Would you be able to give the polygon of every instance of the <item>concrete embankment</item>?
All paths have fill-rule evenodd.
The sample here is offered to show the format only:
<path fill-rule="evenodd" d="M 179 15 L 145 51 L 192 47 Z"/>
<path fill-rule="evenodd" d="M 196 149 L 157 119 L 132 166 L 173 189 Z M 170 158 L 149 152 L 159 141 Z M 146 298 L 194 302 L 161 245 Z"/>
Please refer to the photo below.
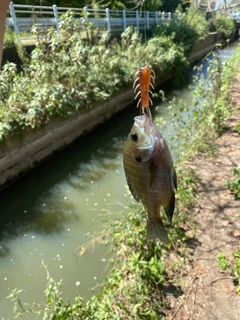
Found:
<path fill-rule="evenodd" d="M 8 139 L 0 149 L 0 188 L 5 187 L 16 179 L 32 169 L 43 161 L 93 130 L 98 126 L 110 119 L 114 115 L 123 110 L 133 103 L 134 96 L 132 88 L 127 91 L 119 94 L 111 98 L 103 104 L 76 116 L 68 120 L 55 119 L 42 128 L 36 130 L 32 130 L 26 133 L 23 139 L 19 140 Z M 212 51 L 216 43 L 223 42 L 221 35 L 217 33 L 211 33 L 207 39 L 199 41 L 195 46 L 189 58 L 189 63 L 191 64 L 203 58 L 208 52 Z M 162 79 L 157 79 L 157 86 L 170 79 L 174 75 L 170 75 Z"/>

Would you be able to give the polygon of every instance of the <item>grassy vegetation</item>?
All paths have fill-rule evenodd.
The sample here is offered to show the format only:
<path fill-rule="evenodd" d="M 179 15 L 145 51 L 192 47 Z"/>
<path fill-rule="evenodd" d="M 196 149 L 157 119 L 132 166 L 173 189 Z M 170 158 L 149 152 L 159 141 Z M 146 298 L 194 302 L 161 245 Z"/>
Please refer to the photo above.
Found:
<path fill-rule="evenodd" d="M 214 31 L 218 31 L 224 33 L 226 39 L 230 39 L 231 35 L 235 32 L 235 26 L 232 20 L 227 18 L 228 17 L 218 15 L 214 15 L 212 20 L 211 29 L 209 30 Z"/>
<path fill-rule="evenodd" d="M 232 180 L 227 180 L 226 184 L 229 190 L 234 194 L 236 199 L 240 199 L 240 168 L 233 168 L 233 173 L 235 178 Z"/>
<path fill-rule="evenodd" d="M 83 23 L 82 27 L 73 17 L 72 12 L 67 12 L 61 24 L 61 38 L 54 30 L 44 33 L 35 26 L 33 30 L 38 40 L 36 48 L 32 53 L 30 61 L 25 60 L 19 75 L 16 67 L 13 63 L 5 64 L 0 75 L 0 108 L 1 112 L 0 141 L 11 135 L 18 135 L 26 130 L 40 127 L 55 117 L 69 118 L 77 113 L 90 110 L 95 102 L 105 100 L 120 90 L 131 86 L 134 73 L 143 65 L 150 65 L 159 73 L 163 75 L 173 68 L 178 72 L 187 66 L 187 61 L 181 48 L 173 43 L 170 38 L 154 38 L 142 45 L 140 34 L 134 28 L 129 28 L 122 34 L 120 43 L 114 40 L 109 43 L 109 35 L 106 31 L 100 36 L 90 23 Z M 83 30 L 87 36 L 87 40 L 83 41 L 79 35 Z"/>
<path fill-rule="evenodd" d="M 16 44 L 15 45 L 16 38 L 15 33 L 7 26 L 6 25 L 6 29 L 5 33 L 4 38 L 3 48 L 14 48 Z"/>
<path fill-rule="evenodd" d="M 209 32 L 209 24 L 205 18 L 204 13 L 200 10 L 196 10 L 190 7 L 187 14 L 182 15 L 177 18 L 170 20 L 170 22 L 166 24 L 160 24 L 156 26 L 155 33 L 167 36 L 171 36 L 174 42 L 175 43 L 183 47 L 185 54 L 188 55 L 191 51 L 195 43 L 199 40 L 204 39 L 208 36 Z"/>
<path fill-rule="evenodd" d="M 164 223 L 168 226 L 169 244 L 165 245 L 158 241 L 147 241 L 146 236 L 146 215 L 141 205 L 135 204 L 122 214 L 123 218 L 113 223 L 109 220 L 109 226 L 98 236 L 104 244 L 111 244 L 114 261 L 110 272 L 102 286 L 102 293 L 94 296 L 84 304 L 82 296 L 77 296 L 74 303 L 66 302 L 61 298 L 61 282 L 56 283 L 47 271 L 47 286 L 45 292 L 46 302 L 44 306 L 39 304 L 32 306 L 20 301 L 20 290 L 14 289 L 9 297 L 14 301 L 16 316 L 27 317 L 29 313 L 34 313 L 43 319 L 67 319 L 71 320 L 82 319 L 165 319 L 165 311 L 169 306 L 167 300 L 168 295 L 178 296 L 181 291 L 181 278 L 184 272 L 184 263 L 188 260 L 187 245 L 188 241 L 194 237 L 193 206 L 196 200 L 195 196 L 197 175 L 183 162 L 196 152 L 213 152 L 215 139 L 222 133 L 222 128 L 227 118 L 233 109 L 229 99 L 229 92 L 237 67 L 240 55 L 240 48 L 237 48 L 235 54 L 229 62 L 223 64 L 217 54 L 209 67 L 208 72 L 209 77 L 207 81 L 202 78 L 198 78 L 198 84 L 195 89 L 195 102 L 192 110 L 188 110 L 188 106 L 182 106 L 179 116 L 174 109 L 173 100 L 170 104 L 170 108 L 175 115 L 176 136 L 180 157 L 177 168 L 179 186 L 177 196 L 177 206 L 171 227 L 165 219 Z M 234 272 L 239 276 L 239 253 L 235 253 L 236 266 Z M 219 256 L 220 266 L 227 269 L 227 264 L 224 260 L 224 256 Z"/>
<path fill-rule="evenodd" d="M 12 33 L 8 31 L 5 40 L 5 46 L 15 43 L 19 55 L 22 62 L 20 73 L 15 64 L 11 63 L 4 65 L 0 77 L 0 142 L 4 142 L 5 138 L 23 136 L 25 131 L 41 127 L 54 117 L 68 118 L 82 112 L 86 112 L 94 106 L 96 102 L 102 102 L 123 89 L 131 87 L 134 73 L 141 67 L 147 65 L 151 66 L 159 77 L 173 71 L 178 82 L 182 82 L 186 74 L 187 60 L 186 55 L 190 50 L 195 42 L 208 34 L 208 25 L 201 12 L 197 12 L 195 17 L 194 11 L 189 10 L 189 14 L 179 19 L 171 21 L 168 25 L 156 27 L 156 35 L 144 44 L 141 37 L 134 28 L 130 27 L 121 35 L 121 41 L 109 41 L 109 35 L 106 31 L 102 34 L 83 18 L 82 27 L 74 18 L 72 12 L 67 12 L 63 18 L 60 28 L 61 32 L 60 37 L 54 29 L 47 32 L 39 30 L 36 24 L 33 28 L 33 33 L 38 39 L 36 47 L 29 60 L 19 46 L 19 41 L 14 41 Z M 78 35 L 86 34 L 85 41 Z"/>
<path fill-rule="evenodd" d="M 227 259 L 226 254 L 223 252 L 218 254 L 217 257 L 218 262 L 219 266 L 226 274 L 231 275 L 236 277 L 237 286 L 236 291 L 240 296 L 240 252 L 237 250 L 235 250 L 232 254 L 234 260 L 233 262 L 231 258 L 231 261 Z"/>

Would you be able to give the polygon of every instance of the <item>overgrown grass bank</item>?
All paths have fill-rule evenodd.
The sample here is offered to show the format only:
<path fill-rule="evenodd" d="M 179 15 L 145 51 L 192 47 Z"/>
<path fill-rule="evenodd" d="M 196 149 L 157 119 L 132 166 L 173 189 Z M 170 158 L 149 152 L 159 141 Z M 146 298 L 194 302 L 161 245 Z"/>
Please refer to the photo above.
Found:
<path fill-rule="evenodd" d="M 146 236 L 146 216 L 141 205 L 135 204 L 125 212 L 122 219 L 113 223 L 109 221 L 109 225 L 100 236 L 103 243 L 110 243 L 114 257 L 114 261 L 110 272 L 102 286 L 102 293 L 94 296 L 84 304 L 82 296 L 77 296 L 74 303 L 66 302 L 61 298 L 61 283 L 56 283 L 47 271 L 48 286 L 45 291 L 46 301 L 44 306 L 37 304 L 33 307 L 19 302 L 19 292 L 16 288 L 9 297 L 14 301 L 16 316 L 26 317 L 30 313 L 34 313 L 42 319 L 67 319 L 71 320 L 84 319 L 94 320 L 117 319 L 165 319 L 165 311 L 169 306 L 167 296 L 172 295 L 178 296 L 181 292 L 181 279 L 184 272 L 184 263 L 188 260 L 187 245 L 189 240 L 194 238 L 194 208 L 197 176 L 195 172 L 189 169 L 186 160 L 197 152 L 208 152 L 213 153 L 216 138 L 221 135 L 223 126 L 227 118 L 235 108 L 231 105 L 230 90 L 240 58 L 240 47 L 238 47 L 230 61 L 222 63 L 217 54 L 208 69 L 208 82 L 202 78 L 198 79 L 198 84 L 195 90 L 195 101 L 193 110 L 188 110 L 187 106 L 182 106 L 181 110 L 188 117 L 176 116 L 175 125 L 177 129 L 178 147 L 180 151 L 180 157 L 177 168 L 179 186 L 177 196 L 177 206 L 171 227 L 165 219 L 164 223 L 168 226 L 168 232 L 170 241 L 167 246 L 158 241 L 147 241 Z M 170 104 L 170 108 L 174 114 L 173 100 Z"/>
<path fill-rule="evenodd" d="M 25 131 L 43 126 L 53 118 L 60 117 L 65 119 L 92 108 L 95 102 L 104 101 L 121 90 L 131 87 L 134 73 L 141 67 L 147 65 L 152 66 L 159 78 L 174 71 L 176 81 L 183 82 L 186 74 L 187 62 L 187 55 L 196 41 L 208 35 L 209 26 L 201 12 L 197 12 L 195 17 L 192 8 L 188 15 L 184 14 L 180 19 L 176 19 L 167 24 L 156 27 L 155 36 L 145 43 L 137 30 L 130 27 L 121 35 L 121 41 L 114 40 L 110 42 L 110 35 L 106 32 L 101 34 L 83 17 L 82 26 L 75 20 L 71 11 L 64 15 L 60 28 L 61 32 L 60 37 L 54 29 L 46 33 L 40 31 L 36 25 L 32 30 L 38 41 L 35 49 L 32 53 L 30 59 L 24 56 L 24 51 L 17 47 L 22 63 L 22 70 L 20 74 L 15 64 L 11 63 L 5 64 L 0 75 L 0 143 L 9 137 L 23 135 Z M 5 38 L 5 44 L 14 42 L 11 36 Z M 85 34 L 85 40 L 82 39 L 81 34 Z"/>

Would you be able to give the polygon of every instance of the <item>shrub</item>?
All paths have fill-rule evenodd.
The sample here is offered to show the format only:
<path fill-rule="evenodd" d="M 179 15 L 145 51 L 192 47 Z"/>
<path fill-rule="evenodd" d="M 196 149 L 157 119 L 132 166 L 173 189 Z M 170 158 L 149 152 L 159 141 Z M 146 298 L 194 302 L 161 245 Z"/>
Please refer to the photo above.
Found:
<path fill-rule="evenodd" d="M 202 11 L 193 9 L 190 7 L 187 14 L 182 14 L 177 16 L 168 23 L 164 24 L 159 24 L 155 29 L 155 36 L 164 35 L 171 37 L 174 43 L 178 45 L 183 47 L 186 55 L 190 53 L 193 47 L 197 40 L 207 38 L 209 31 L 209 26 Z"/>
<path fill-rule="evenodd" d="M 55 30 L 41 31 L 36 24 L 32 29 L 37 39 L 36 48 L 32 51 L 30 63 L 26 61 L 21 72 L 10 77 L 10 70 L 14 65 L 8 64 L 1 75 L 0 88 L 1 105 L 3 116 L 2 130 L 0 130 L 0 141 L 10 135 L 23 135 L 25 130 L 37 128 L 44 125 L 53 117 L 69 118 L 78 113 L 85 112 L 93 106 L 95 102 L 105 100 L 123 88 L 130 88 L 134 73 L 143 65 L 155 66 L 156 71 L 165 72 L 169 70 L 175 70 L 176 75 L 183 77 L 187 62 L 181 46 L 174 44 L 169 37 L 152 40 L 142 45 L 139 32 L 131 27 L 127 28 L 121 37 L 121 44 L 115 40 L 109 43 L 109 34 L 105 32 L 100 37 L 96 29 L 83 18 L 83 23 L 81 27 L 71 11 L 63 15 L 61 21 L 60 36 Z M 81 35 L 87 35 L 86 40 L 82 39 Z"/>
<path fill-rule="evenodd" d="M 213 28 L 216 31 L 224 33 L 226 39 L 230 39 L 231 37 L 234 33 L 236 29 L 235 26 L 234 21 L 223 15 L 218 15 L 214 17 L 212 22 Z"/>
<path fill-rule="evenodd" d="M 233 168 L 233 173 L 235 177 L 234 180 L 227 180 L 226 184 L 229 190 L 235 195 L 236 199 L 240 199 L 240 168 Z"/>

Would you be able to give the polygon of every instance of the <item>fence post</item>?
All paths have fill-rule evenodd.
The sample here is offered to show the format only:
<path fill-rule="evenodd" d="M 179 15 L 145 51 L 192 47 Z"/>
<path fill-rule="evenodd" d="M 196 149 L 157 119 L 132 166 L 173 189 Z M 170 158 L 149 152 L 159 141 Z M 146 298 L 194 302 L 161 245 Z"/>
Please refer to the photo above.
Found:
<path fill-rule="evenodd" d="M 138 31 L 139 29 L 139 12 L 140 11 L 136 10 L 136 27 Z"/>
<path fill-rule="evenodd" d="M 107 25 L 107 29 L 110 33 L 111 28 L 110 23 L 110 19 L 109 8 L 106 8 L 106 17 Z"/>
<path fill-rule="evenodd" d="M 163 10 L 162 15 L 162 19 L 164 22 L 165 18 L 165 12 Z"/>
<path fill-rule="evenodd" d="M 123 8 L 123 28 L 125 32 L 126 29 L 126 12 Z"/>
<path fill-rule="evenodd" d="M 149 28 L 149 11 L 146 11 L 146 26 L 148 30 Z"/>
<path fill-rule="evenodd" d="M 158 24 L 158 12 L 156 10 L 155 15 L 155 23 Z"/>
<path fill-rule="evenodd" d="M 169 12 L 168 15 L 168 19 L 171 20 L 171 12 Z"/>
<path fill-rule="evenodd" d="M 88 16 L 87 7 L 85 7 L 83 8 L 84 12 L 84 17 L 86 20 L 87 21 L 88 20 Z"/>
<path fill-rule="evenodd" d="M 19 31 L 17 23 L 16 15 L 15 14 L 13 2 L 10 2 L 9 6 L 9 10 L 13 21 L 13 24 L 14 30 L 17 35 L 19 35 Z"/>
<path fill-rule="evenodd" d="M 57 33 L 58 33 L 58 37 L 60 37 L 60 33 L 59 22 L 58 12 L 57 5 L 54 5 L 52 6 L 55 20 Z"/>

